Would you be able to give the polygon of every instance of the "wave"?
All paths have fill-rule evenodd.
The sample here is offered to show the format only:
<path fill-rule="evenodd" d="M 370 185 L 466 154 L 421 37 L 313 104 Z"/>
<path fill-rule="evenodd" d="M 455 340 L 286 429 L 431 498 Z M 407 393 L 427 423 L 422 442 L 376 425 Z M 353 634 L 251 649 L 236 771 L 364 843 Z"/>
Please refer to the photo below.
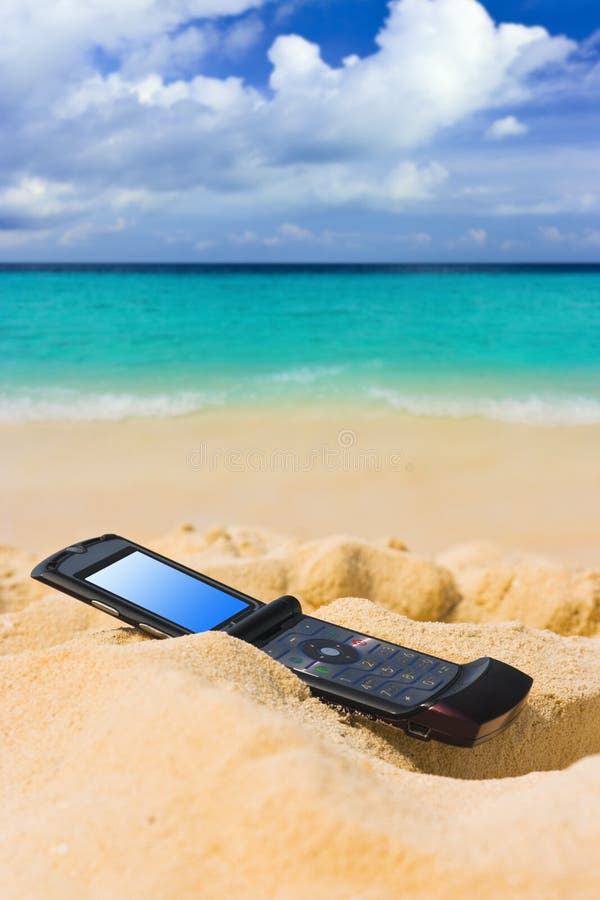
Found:
<path fill-rule="evenodd" d="M 371 388 L 367 392 L 372 399 L 380 400 L 394 409 L 415 415 L 456 418 L 468 418 L 477 417 L 512 423 L 545 426 L 574 426 L 600 424 L 600 399 L 578 395 L 565 395 L 543 396 L 533 394 L 521 397 L 465 397 L 454 399 L 446 397 L 427 395 L 407 395 L 385 388 Z"/>
<path fill-rule="evenodd" d="M 343 373 L 344 369 L 342 366 L 304 366 L 296 368 L 275 372 L 263 377 L 263 382 L 282 383 L 305 384 L 311 384 L 321 380 L 335 377 Z"/>
<path fill-rule="evenodd" d="M 181 392 L 176 394 L 160 393 L 150 395 L 112 392 L 88 393 L 67 389 L 48 389 L 43 391 L 19 392 L 13 395 L 0 394 L 0 423 L 9 424 L 53 420 L 70 421 L 119 420 L 135 417 L 173 417 L 224 405 L 226 396 L 218 393 Z"/>
<path fill-rule="evenodd" d="M 414 392 L 405 392 L 382 386 L 365 386 L 362 390 L 338 383 L 335 377 L 341 373 L 336 367 L 299 369 L 256 378 L 253 382 L 201 391 L 179 391 L 151 393 L 140 393 L 112 391 L 88 392 L 64 388 L 24 388 L 0 394 L 0 424 L 16 424 L 37 421 L 102 421 L 132 418 L 171 418 L 226 406 L 242 406 L 262 402 L 289 400 L 290 404 L 313 401 L 338 406 L 340 402 L 356 403 L 358 407 L 375 401 L 395 410 L 418 416 L 462 419 L 475 417 L 521 424 L 548 426 L 575 426 L 600 424 L 600 398 L 572 394 L 508 396 L 504 397 L 466 396 L 452 397 Z M 330 380 L 329 388 L 318 393 L 292 390 L 293 385 L 312 385 L 315 381 Z M 289 390 L 280 391 L 279 385 L 289 385 Z"/>

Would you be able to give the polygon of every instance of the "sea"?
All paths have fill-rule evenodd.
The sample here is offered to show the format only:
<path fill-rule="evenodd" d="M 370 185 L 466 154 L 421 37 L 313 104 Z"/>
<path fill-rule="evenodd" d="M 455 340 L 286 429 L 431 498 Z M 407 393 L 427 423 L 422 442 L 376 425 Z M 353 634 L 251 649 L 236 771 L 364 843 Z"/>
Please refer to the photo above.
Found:
<path fill-rule="evenodd" d="M 298 404 L 353 405 L 431 416 L 489 419 L 543 425 L 584 426 L 600 422 L 600 266 L 204 265 L 0 265 L 0 423 L 17 423 L 38 420 L 116 420 L 132 417 L 171 417 L 218 408 L 250 405 L 293 409 Z"/>

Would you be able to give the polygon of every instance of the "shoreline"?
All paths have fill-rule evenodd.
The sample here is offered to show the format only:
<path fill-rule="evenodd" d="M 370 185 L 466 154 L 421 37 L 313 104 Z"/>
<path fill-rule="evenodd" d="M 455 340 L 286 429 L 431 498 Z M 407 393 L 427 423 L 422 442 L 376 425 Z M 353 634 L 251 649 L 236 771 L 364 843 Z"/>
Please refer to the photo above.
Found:
<path fill-rule="evenodd" d="M 370 539 L 392 534 L 418 553 L 434 554 L 456 543 L 474 540 L 491 541 L 578 565 L 598 565 L 597 511 L 600 498 L 600 468 L 597 462 L 600 425 L 538 426 L 488 420 L 414 416 L 385 409 L 319 404 L 225 408 L 166 418 L 130 418 L 118 421 L 39 422 L 0 425 L 4 462 L 1 486 L 5 512 L 0 525 L 0 541 L 44 553 L 83 535 L 117 530 L 143 541 L 187 521 L 202 529 L 227 522 L 271 527 L 301 539 L 338 532 Z"/>

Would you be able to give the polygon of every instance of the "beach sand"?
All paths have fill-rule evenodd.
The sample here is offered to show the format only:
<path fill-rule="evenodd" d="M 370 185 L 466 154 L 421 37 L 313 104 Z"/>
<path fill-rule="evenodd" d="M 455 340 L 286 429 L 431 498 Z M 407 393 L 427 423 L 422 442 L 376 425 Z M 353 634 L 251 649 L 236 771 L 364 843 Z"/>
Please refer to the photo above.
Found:
<path fill-rule="evenodd" d="M 291 406 L 285 407 L 223 408 L 183 417 L 113 421 L 40 422 L 0 426 L 2 452 L 0 541 L 46 554 L 76 538 L 114 530 L 142 542 L 187 520 L 203 530 L 217 523 L 255 522 L 306 539 L 347 532 L 371 539 L 395 534 L 414 551 L 431 554 L 465 541 L 485 541 L 574 564 L 598 565 L 600 486 L 600 426 L 536 427 L 477 419 L 420 418 L 379 408 Z"/>
<path fill-rule="evenodd" d="M 341 535 L 309 540 L 260 528 L 222 526 L 199 532 L 188 523 L 148 542 L 155 548 L 266 600 L 291 590 L 319 617 L 462 662 L 488 653 L 520 667 L 535 678 L 530 701 L 516 722 L 501 736 L 473 750 L 415 741 L 393 728 L 322 704 L 294 675 L 256 649 L 218 632 L 156 642 L 69 598 L 29 580 L 28 571 L 38 557 L 30 551 L 3 548 L 0 575 L 0 696 L 2 728 L 0 878 L 3 898 L 125 897 L 368 898 L 412 897 L 596 898 L 595 850 L 600 836 L 600 572 L 546 561 L 480 541 L 449 548 L 433 559 L 407 551 L 400 536 L 368 540 Z M 66 512 L 56 511 L 64 528 Z"/>

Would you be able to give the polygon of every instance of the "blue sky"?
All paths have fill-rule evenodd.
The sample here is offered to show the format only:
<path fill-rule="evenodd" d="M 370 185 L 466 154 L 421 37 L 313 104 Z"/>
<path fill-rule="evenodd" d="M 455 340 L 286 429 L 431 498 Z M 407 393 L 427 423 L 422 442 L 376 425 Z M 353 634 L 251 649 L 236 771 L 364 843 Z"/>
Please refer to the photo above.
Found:
<path fill-rule="evenodd" d="M 93 5 L 67 0 L 58 5 L 29 0 L 4 0 L 0 52 L 2 139 L 0 146 L 0 261 L 47 261 L 600 261 L 600 13 L 595 0 L 393 0 L 169 0 L 98 0 Z"/>

